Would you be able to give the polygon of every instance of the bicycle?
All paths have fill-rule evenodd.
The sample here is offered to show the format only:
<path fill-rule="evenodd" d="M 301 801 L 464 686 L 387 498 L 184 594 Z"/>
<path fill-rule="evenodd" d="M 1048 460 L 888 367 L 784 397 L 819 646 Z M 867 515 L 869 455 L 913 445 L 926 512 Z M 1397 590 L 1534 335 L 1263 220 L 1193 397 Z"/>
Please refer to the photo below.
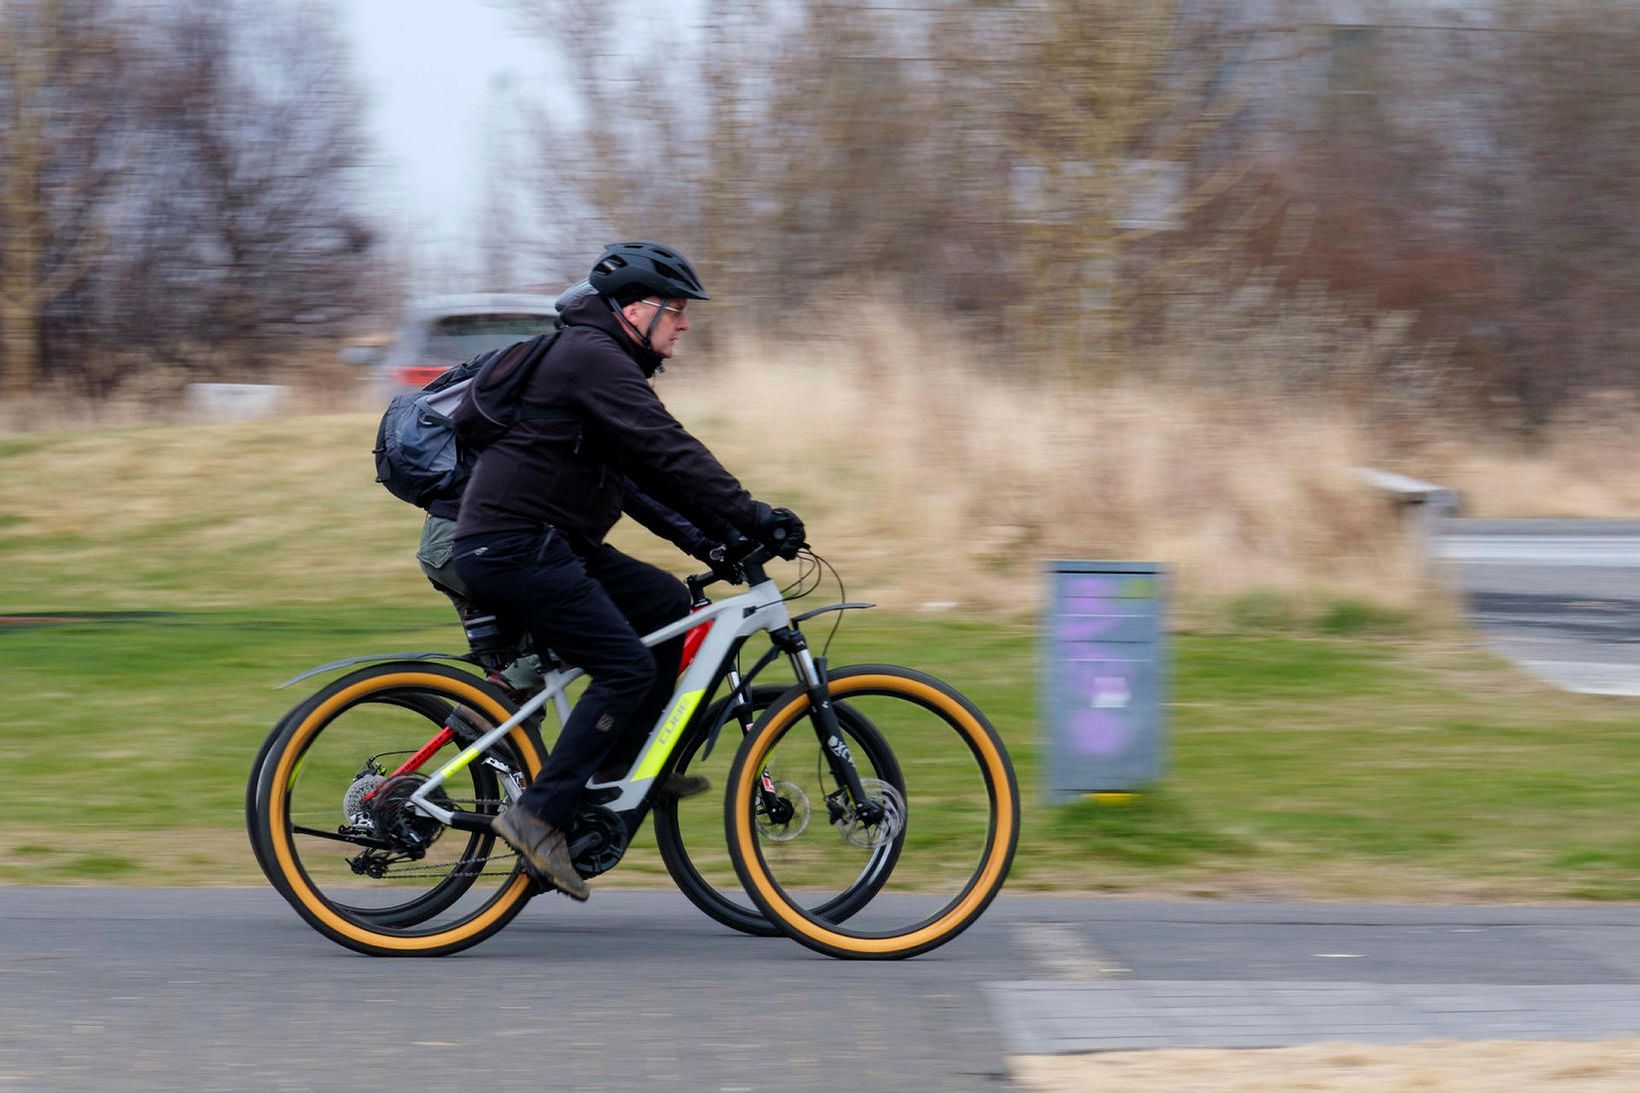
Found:
<path fill-rule="evenodd" d="M 832 670 L 811 652 L 799 625 L 815 616 L 869 605 L 837 603 L 791 617 L 779 587 L 762 569 L 772 555 L 757 547 L 741 561 L 748 591 L 707 605 L 643 638 L 652 645 L 705 626 L 696 654 L 623 778 L 589 783 L 569 841 L 577 870 L 589 878 L 615 867 L 652 808 L 667 871 L 697 906 L 739 930 L 782 933 L 817 951 L 845 958 L 908 958 L 948 942 L 974 922 L 1002 888 L 1018 841 L 1018 788 L 1005 748 L 981 712 L 948 685 L 908 668 L 870 664 Z M 443 955 L 477 944 L 505 926 L 539 889 L 514 855 L 489 832 L 489 822 L 537 773 L 544 755 L 528 721 L 551 701 L 562 715 L 577 670 L 553 665 L 540 692 L 518 706 L 465 670 L 423 659 L 397 659 L 361 667 L 321 689 L 282 718 L 253 769 L 247 814 L 259 860 L 276 888 L 312 927 L 339 944 L 373 955 Z M 733 873 L 753 907 L 735 902 L 699 868 L 673 803 L 656 801 L 658 785 L 710 753 L 723 726 L 758 709 L 729 766 L 720 814 Z M 777 693 L 753 682 L 781 654 L 792 664 L 798 683 Z M 771 643 L 750 671 L 737 671 L 744 644 L 761 632 Z M 451 743 L 460 751 L 429 775 L 422 768 Z M 333 861 L 324 850 L 339 843 L 351 854 Z M 713 579 L 692 578 L 697 592 Z"/>
<path fill-rule="evenodd" d="M 657 848 L 666 871 L 689 901 L 719 923 L 753 936 L 779 936 L 781 932 L 748 902 L 732 869 L 695 860 L 701 855 L 688 849 L 700 839 L 722 844 L 722 811 L 707 822 L 702 801 L 661 798 L 653 805 Z M 689 770 L 692 761 L 710 759 L 716 730 L 734 724 L 743 736 L 750 731 L 757 715 L 788 689 L 778 684 L 756 684 L 742 691 L 737 674 L 731 672 L 725 679 L 731 694 L 714 702 L 697 724 L 712 727 L 711 732 L 691 732 L 680 745 L 675 768 Z M 435 916 L 461 895 L 467 883 L 459 880 L 402 904 L 351 906 L 352 913 L 402 927 Z M 253 852 L 267 879 L 277 886 L 279 880 L 269 866 L 257 835 L 257 788 L 265 758 L 296 715 L 308 711 L 319 696 L 305 700 L 280 718 L 266 737 L 253 762 L 247 787 L 246 818 Z M 880 737 L 864 718 L 847 708 L 839 710 L 847 738 L 856 740 L 877 767 L 889 772 L 888 781 L 899 782 L 898 768 Z M 428 743 L 449 743 L 442 735 L 470 723 L 470 713 L 426 699 L 404 703 L 441 728 Z M 378 663 L 395 659 L 474 659 L 435 653 L 374 654 L 318 666 L 281 684 L 282 689 L 317 674 L 359 663 Z M 844 918 L 870 893 L 865 886 L 823 909 L 829 918 Z M 525 722 L 526 731 L 542 756 L 547 752 L 533 718 Z M 568 715 L 569 702 L 561 691 L 554 696 L 560 725 Z M 336 681 L 326 692 L 347 688 L 360 679 L 357 673 Z M 576 855 L 586 877 L 594 872 L 577 841 Z M 500 784 L 513 791 L 529 780 L 520 773 Z M 700 576 L 688 579 L 698 602 Z M 476 739 L 479 734 L 468 728 L 466 740 Z M 511 702 L 510 697 L 498 694 L 498 701 Z"/>

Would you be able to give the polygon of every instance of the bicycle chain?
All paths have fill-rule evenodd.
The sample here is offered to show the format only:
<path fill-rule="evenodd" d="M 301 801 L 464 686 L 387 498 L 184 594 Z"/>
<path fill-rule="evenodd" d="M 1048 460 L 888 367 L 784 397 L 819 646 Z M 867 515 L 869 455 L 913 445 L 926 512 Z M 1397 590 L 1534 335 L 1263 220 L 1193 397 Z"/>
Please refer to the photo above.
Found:
<path fill-rule="evenodd" d="M 449 877 L 466 877 L 483 875 L 484 869 L 464 869 L 459 871 L 434 865 L 408 865 L 403 868 L 389 868 L 383 879 L 417 875 L 432 875 L 437 874 Z M 480 858 L 462 859 L 461 863 L 469 867 L 482 865 L 490 861 L 505 857 L 518 858 L 515 851 L 508 855 L 489 855 Z"/>
<path fill-rule="evenodd" d="M 386 875 L 390 877 L 399 876 L 443 874 L 452 877 L 480 876 L 483 872 L 482 868 L 475 871 L 452 871 L 455 865 L 481 866 L 490 861 L 508 857 L 515 859 L 519 856 L 509 848 L 510 854 L 498 855 L 489 855 L 479 858 L 464 858 L 450 866 L 406 864 L 403 868 L 390 866 Z M 506 805 L 506 801 L 491 799 L 461 799 L 451 798 L 451 803 L 459 805 Z M 497 839 L 505 848 L 505 842 Z"/>

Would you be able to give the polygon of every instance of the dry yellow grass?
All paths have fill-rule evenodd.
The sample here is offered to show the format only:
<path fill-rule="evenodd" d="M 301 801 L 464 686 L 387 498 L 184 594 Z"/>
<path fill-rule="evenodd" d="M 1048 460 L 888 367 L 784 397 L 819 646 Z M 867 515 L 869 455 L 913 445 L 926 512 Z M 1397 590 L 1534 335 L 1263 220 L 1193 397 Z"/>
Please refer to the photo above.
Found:
<path fill-rule="evenodd" d="M 1032 606 L 1041 587 L 1037 566 L 1045 558 L 1159 560 L 1171 565 L 1185 599 L 1216 598 L 1256 588 L 1362 598 L 1389 606 L 1412 607 L 1423 592 L 1420 573 L 1390 504 L 1363 485 L 1355 469 L 1371 461 L 1367 432 L 1344 412 L 1299 411 L 1275 402 L 1129 384 L 1112 387 L 1066 379 L 1023 381 L 898 318 L 865 311 L 838 338 L 795 345 L 742 341 L 711 369 L 681 365 L 663 379 L 667 400 L 759 491 L 793 502 L 809 520 L 814 540 L 851 571 L 887 577 L 888 596 L 910 604 L 949 600 L 965 606 Z"/>
<path fill-rule="evenodd" d="M 1154 560 L 1169 564 L 1184 613 L 1257 588 L 1316 604 L 1347 597 L 1391 608 L 1424 609 L 1430 592 L 1392 506 L 1360 481 L 1356 468 L 1385 460 L 1370 431 L 1350 410 L 1144 384 L 1096 385 L 1069 377 L 1022 380 L 957 341 L 888 312 L 856 309 L 834 335 L 794 342 L 731 341 L 711 360 L 686 353 L 658 382 L 668 405 L 761 497 L 796 508 L 809 522 L 812 542 L 849 578 L 851 595 L 906 609 L 945 603 L 963 611 L 1027 612 L 1039 602 L 1045 558 Z M 149 606 L 182 591 L 195 604 L 334 599 L 399 600 L 427 594 L 411 558 L 419 516 L 373 484 L 369 453 L 377 416 L 343 374 L 307 361 L 292 366 L 308 379 L 302 415 L 268 421 L 111 431 L 137 417 L 132 406 L 100 407 L 95 428 L 65 433 L 10 454 L 0 479 L 0 510 L 13 564 L 47 582 L 58 572 L 106 606 Z M 1531 460 L 1446 444 L 1397 466 L 1462 488 L 1483 513 L 1522 515 L 1631 515 L 1640 511 L 1640 468 L 1619 453 L 1617 431 L 1569 437 Z M 196 589 L 182 572 L 157 585 L 124 556 L 132 551 L 216 578 Z M 0 411 L 13 425 L 88 423 L 71 406 Z M 678 570 L 688 565 L 637 528 L 618 530 L 616 543 Z M 122 588 L 107 575 L 123 571 L 133 578 Z"/>
<path fill-rule="evenodd" d="M 1462 492 L 1467 516 L 1498 518 L 1640 518 L 1640 459 L 1635 459 L 1633 422 L 1621 428 L 1611 425 L 1576 424 L 1565 423 L 1540 447 L 1530 452 L 1472 445 L 1434 446 L 1424 457 L 1425 473 Z"/>
<path fill-rule="evenodd" d="M 1013 1057 L 1009 1063 L 1018 1082 L 1036 1093 L 1073 1093 L 1106 1088 L 1164 1093 L 1264 1093 L 1268 1090 L 1368 1093 L 1492 1093 L 1497 1090 L 1543 1088 L 1590 1093 L 1629 1093 L 1640 1085 L 1640 1038 L 1588 1042 L 1436 1041 L 1394 1046 L 1329 1043 L 1271 1050 L 1174 1050 L 1115 1052 L 1090 1055 Z"/>

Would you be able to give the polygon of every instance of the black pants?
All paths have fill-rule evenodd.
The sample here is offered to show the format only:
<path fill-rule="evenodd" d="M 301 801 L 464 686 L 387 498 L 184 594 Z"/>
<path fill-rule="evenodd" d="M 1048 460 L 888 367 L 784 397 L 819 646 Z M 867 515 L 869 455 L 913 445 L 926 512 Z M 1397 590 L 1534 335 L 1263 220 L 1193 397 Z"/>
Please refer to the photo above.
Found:
<path fill-rule="evenodd" d="M 465 537 L 456 543 L 455 567 L 476 601 L 508 623 L 529 631 L 538 649 L 553 649 L 565 662 L 585 670 L 591 681 L 570 715 L 539 776 L 527 789 L 520 803 L 555 827 L 570 827 L 586 782 L 612 754 L 629 761 L 674 691 L 683 642 L 681 635 L 651 650 L 643 645 L 639 636 L 683 616 L 691 606 L 684 584 L 663 571 L 624 555 L 606 545 L 577 553 L 559 532 L 549 528 L 542 531 Z"/>

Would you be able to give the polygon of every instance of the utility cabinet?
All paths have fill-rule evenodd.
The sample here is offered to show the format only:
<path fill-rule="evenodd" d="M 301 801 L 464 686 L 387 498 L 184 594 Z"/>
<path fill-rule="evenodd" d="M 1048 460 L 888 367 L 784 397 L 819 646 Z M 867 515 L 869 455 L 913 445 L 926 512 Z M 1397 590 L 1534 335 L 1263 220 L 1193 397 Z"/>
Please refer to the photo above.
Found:
<path fill-rule="evenodd" d="M 1058 561 L 1049 563 L 1050 592 L 1041 635 L 1044 678 L 1041 694 L 1046 779 L 1050 802 L 1061 803 L 1100 793 L 1132 791 L 1160 779 L 1165 747 L 1165 698 L 1170 672 L 1165 627 L 1165 567 L 1153 562 Z"/>

